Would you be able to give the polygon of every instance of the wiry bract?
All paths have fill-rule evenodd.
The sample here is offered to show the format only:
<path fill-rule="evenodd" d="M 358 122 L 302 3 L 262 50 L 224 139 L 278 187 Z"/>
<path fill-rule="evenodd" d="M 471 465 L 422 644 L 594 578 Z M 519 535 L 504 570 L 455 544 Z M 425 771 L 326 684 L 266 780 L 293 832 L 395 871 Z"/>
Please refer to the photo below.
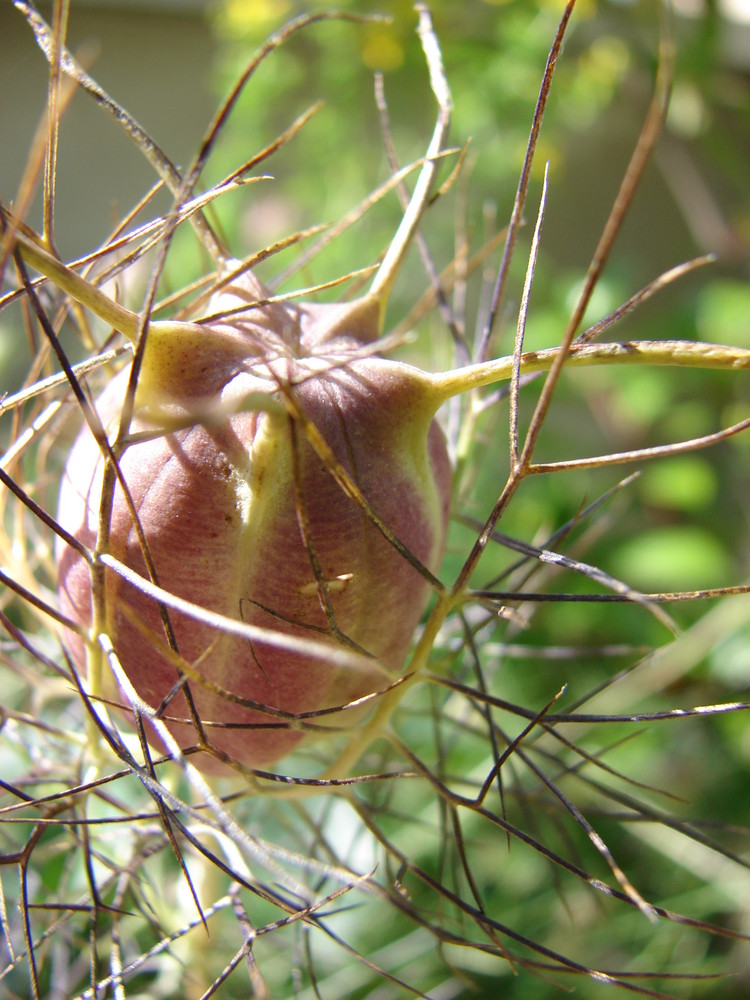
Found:
<path fill-rule="evenodd" d="M 463 366 L 435 376 L 387 358 L 381 327 L 388 294 L 430 201 L 444 160 L 450 100 L 428 12 L 420 6 L 418 24 L 440 113 L 425 160 L 399 169 L 365 205 L 395 187 L 405 204 L 403 221 L 363 298 L 324 304 L 264 287 L 252 270 L 274 247 L 238 263 L 227 252 L 201 212 L 295 134 L 297 125 L 205 195 L 195 194 L 202 168 L 240 90 L 260 62 L 309 22 L 304 18 L 274 36 L 249 65 L 184 176 L 63 49 L 67 6 L 58 2 L 51 31 L 29 3 L 17 2 L 51 63 L 44 228 L 39 236 L 3 207 L 2 263 L 14 262 L 19 282 L 1 305 L 24 297 L 33 344 L 42 339 L 57 354 L 59 374 L 38 349 L 29 381 L 0 405 L 13 422 L 10 445 L 0 464 L 7 532 L 2 538 L 5 701 L 3 734 L 12 761 L 3 779 L 0 920 L 7 953 L 0 984 L 19 995 L 178 996 L 458 995 L 472 988 L 523 996 L 554 981 L 597 999 L 617 988 L 650 996 L 683 995 L 728 964 L 701 962 L 719 936 L 746 955 L 744 831 L 712 830 L 692 820 L 647 764 L 635 777 L 617 766 L 617 752 L 642 727 L 692 726 L 749 708 L 741 699 L 640 708 L 644 690 L 678 689 L 705 650 L 746 623 L 745 586 L 678 594 L 643 594 L 588 561 L 587 554 L 630 477 L 581 507 L 576 516 L 530 544 L 500 531 L 524 484 L 547 473 L 602 468 L 690 451 L 726 441 L 749 426 L 746 416 L 717 431 L 666 445 L 554 462 L 537 462 L 534 452 L 563 372 L 587 365 L 664 365 L 724 369 L 727 381 L 746 377 L 750 352 L 729 346 L 670 342 L 595 343 L 605 330 L 698 261 L 664 275 L 583 334 L 579 327 L 663 120 L 668 82 L 663 59 L 652 107 L 560 346 L 527 353 L 524 338 L 547 195 L 538 212 L 512 356 L 489 359 L 524 211 L 541 120 L 573 3 L 568 4 L 550 53 L 494 291 L 473 351 L 445 296 L 469 257 L 425 297 L 441 300 Z M 131 233 L 127 223 L 83 265 L 66 266 L 53 251 L 54 165 L 63 76 L 73 80 L 125 126 L 176 197 L 172 213 Z M 664 603 L 731 596 L 661 651 L 630 642 L 530 646 L 521 632 L 542 603 L 593 601 L 672 625 Z M 216 265 L 192 310 L 171 320 L 157 318 L 158 282 L 176 229 L 190 219 Z M 130 342 L 72 367 L 57 336 L 50 286 L 61 289 L 87 344 L 87 308 Z M 475 390 L 510 379 L 509 474 L 486 502 L 472 486 L 499 463 L 482 441 L 484 413 L 499 411 L 500 397 Z M 67 461 L 58 516 L 54 517 L 56 481 L 45 465 L 64 402 L 74 399 L 85 425 Z M 135 314 L 98 286 L 150 252 L 155 259 L 144 310 Z M 452 476 L 437 408 L 460 397 L 453 516 L 457 529 L 442 566 Z M 128 362 L 100 397 L 93 393 L 98 371 L 124 355 Z M 700 870 L 711 903 L 700 908 L 686 893 Z M 646 851 L 675 865 L 634 863 Z M 402 186 L 412 168 L 419 173 L 411 199 Z M 472 262 L 488 260 L 498 241 L 491 239 Z M 230 783 L 203 777 L 214 768 L 235 777 Z M 530 419 L 521 403 L 538 389 Z M 682 897 L 670 906 L 667 883 Z"/>

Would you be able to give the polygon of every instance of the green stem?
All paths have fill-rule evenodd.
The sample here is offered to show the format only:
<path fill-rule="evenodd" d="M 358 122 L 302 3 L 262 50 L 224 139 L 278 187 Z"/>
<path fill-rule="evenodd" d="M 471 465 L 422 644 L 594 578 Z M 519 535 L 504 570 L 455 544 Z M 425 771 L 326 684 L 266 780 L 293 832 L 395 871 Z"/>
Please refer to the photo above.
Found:
<path fill-rule="evenodd" d="M 609 364 L 629 364 L 655 366 L 674 366 L 731 370 L 750 370 L 750 349 L 692 341 L 633 341 L 629 342 L 572 346 L 569 350 L 565 365 L 579 367 Z M 513 356 L 506 357 L 430 376 L 429 380 L 435 403 L 436 409 L 449 399 L 466 391 L 510 379 L 513 368 Z M 521 356 L 521 374 L 526 375 L 550 370 L 559 353 L 559 347 L 526 353 Z"/>
<path fill-rule="evenodd" d="M 112 326 L 134 343 L 137 338 L 140 322 L 137 314 L 120 305 L 64 263 L 23 234 L 18 232 L 15 237 L 18 248 L 25 261 L 75 300 L 88 308 L 98 317 Z"/>
<path fill-rule="evenodd" d="M 100 319 L 122 334 L 134 345 L 137 341 L 142 324 L 139 315 L 118 303 L 23 233 L 18 232 L 14 235 L 16 243 L 24 260 L 77 302 L 86 307 Z M 153 321 L 148 325 L 152 331 L 158 330 L 163 334 L 204 333 L 203 328 L 196 324 L 171 321 Z"/>

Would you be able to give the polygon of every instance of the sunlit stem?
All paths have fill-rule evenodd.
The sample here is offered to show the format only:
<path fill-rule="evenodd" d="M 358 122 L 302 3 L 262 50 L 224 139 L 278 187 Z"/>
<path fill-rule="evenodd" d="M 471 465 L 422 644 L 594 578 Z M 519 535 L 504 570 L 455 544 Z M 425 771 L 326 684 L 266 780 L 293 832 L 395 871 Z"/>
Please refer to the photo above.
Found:
<path fill-rule="evenodd" d="M 750 350 L 734 346 L 688 341 L 633 341 L 573 346 L 568 349 L 565 365 L 574 368 L 613 364 L 618 365 L 674 366 L 702 369 L 750 370 Z M 512 377 L 514 360 L 512 356 L 506 356 L 498 359 L 430 376 L 430 384 L 434 393 L 436 408 L 452 397 L 470 390 L 508 380 Z M 522 354 L 520 358 L 520 375 L 549 371 L 556 362 L 561 348 L 551 348 Z"/>
<path fill-rule="evenodd" d="M 579 367 L 610 364 L 690 367 L 703 369 L 750 370 L 750 350 L 734 346 L 700 342 L 671 340 L 667 341 L 639 341 L 578 345 L 571 346 L 567 351 L 566 366 Z M 58 287 L 134 343 L 141 325 L 138 314 L 122 306 L 23 233 L 17 232 L 15 238 L 23 258 Z M 433 396 L 436 410 L 449 399 L 464 392 L 510 379 L 513 373 L 513 356 L 505 357 L 437 374 L 424 374 Z M 520 375 L 549 371 L 556 361 L 561 348 L 550 348 L 545 350 L 523 353 L 520 357 Z M 202 328 L 195 324 L 166 321 L 152 321 L 151 328 L 166 333 L 202 333 Z"/>
<path fill-rule="evenodd" d="M 142 323 L 138 314 L 121 305 L 75 271 L 24 234 L 18 231 L 15 236 L 16 243 L 23 259 L 78 303 L 86 307 L 100 319 L 125 336 L 131 343 L 136 344 Z M 201 327 L 195 324 L 166 321 L 153 321 L 150 325 L 151 331 L 158 330 L 164 333 L 174 333 L 201 332 Z"/>
<path fill-rule="evenodd" d="M 57 155 L 59 124 L 59 102 L 62 78 L 61 59 L 61 50 L 67 30 L 69 7 L 69 0 L 57 0 L 54 6 L 54 21 L 53 42 L 50 61 L 50 73 L 48 89 L 48 133 L 44 177 L 44 200 L 43 211 L 44 241 L 47 246 L 53 246 L 54 240 L 53 233 Z"/>
<path fill-rule="evenodd" d="M 418 31 L 428 66 L 431 87 L 438 105 L 438 114 L 435 126 L 415 188 L 395 236 L 392 240 L 367 297 L 376 300 L 380 307 L 380 319 L 382 324 L 388 297 L 410 247 L 428 203 L 440 162 L 439 158 L 448 134 L 452 105 L 450 92 L 444 72 L 440 50 L 432 25 L 428 8 L 422 4 L 417 4 L 416 9 L 419 15 Z"/>
<path fill-rule="evenodd" d="M 512 468 L 518 467 L 519 461 L 518 413 L 519 406 L 521 363 L 530 296 L 537 260 L 546 203 L 548 186 L 549 163 L 545 168 L 542 193 L 527 267 L 518 319 L 513 356 L 513 370 L 510 389 L 509 423 L 510 463 Z"/>
<path fill-rule="evenodd" d="M 86 650 L 86 683 L 89 696 L 95 705 L 103 692 L 104 665 L 103 654 L 97 642 L 89 639 Z M 104 758 L 103 749 L 103 744 L 97 722 L 89 712 L 86 717 L 86 738 L 88 754 L 94 769 L 98 770 Z M 91 635 L 96 635 L 96 629 L 101 623 L 95 611 Z M 98 602 L 93 602 L 95 609 Z"/>

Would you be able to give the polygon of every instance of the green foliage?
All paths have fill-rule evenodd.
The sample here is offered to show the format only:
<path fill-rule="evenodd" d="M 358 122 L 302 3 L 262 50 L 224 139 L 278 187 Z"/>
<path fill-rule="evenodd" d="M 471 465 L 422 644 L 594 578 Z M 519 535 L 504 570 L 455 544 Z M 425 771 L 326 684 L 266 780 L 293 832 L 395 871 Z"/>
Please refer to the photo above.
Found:
<path fill-rule="evenodd" d="M 9 625 L 33 639 L 31 651 L 19 650 L 11 630 L 3 646 L 2 779 L 9 784 L 0 848 L 13 862 L 1 871 L 3 929 L 15 948 L 0 990 L 29 995 L 22 918 L 26 912 L 39 943 L 40 995 L 52 994 L 52 969 L 64 962 L 71 996 L 110 974 L 104 958 L 116 931 L 130 995 L 246 997 L 259 969 L 272 996 L 406 996 L 383 972 L 428 995 L 544 1000 L 568 987 L 587 1000 L 617 995 L 602 975 L 535 967 L 551 958 L 529 942 L 663 996 L 738 1000 L 748 992 L 748 942 L 644 913 L 595 886 L 622 888 L 565 797 L 602 837 L 632 885 L 651 903 L 747 935 L 750 744 L 745 710 L 661 717 L 694 706 L 744 705 L 750 673 L 747 595 L 649 606 L 632 601 L 588 602 L 630 586 L 649 593 L 728 586 L 747 580 L 750 557 L 750 447 L 747 433 L 689 453 L 526 477 L 497 527 L 511 539 L 578 559 L 577 569 L 528 557 L 498 541 L 489 545 L 470 581 L 475 588 L 512 597 L 465 601 L 446 622 L 433 643 L 429 681 L 411 687 L 393 715 L 391 735 L 367 748 L 357 773 L 410 772 L 401 778 L 289 794 L 287 785 L 216 783 L 242 830 L 226 834 L 178 768 L 159 767 L 163 801 L 125 769 L 98 791 L 43 810 L 28 798 L 74 789 L 97 770 L 83 754 L 85 716 L 49 622 L 9 591 L 2 601 Z M 317 9 L 390 14 L 391 24 L 326 21 L 294 36 L 259 66 L 222 133 L 203 177 L 208 188 L 269 143 L 321 96 L 326 103 L 296 137 L 253 172 L 274 176 L 220 198 L 211 211 L 236 256 L 248 255 L 307 226 L 335 222 L 391 176 L 372 85 L 373 71 L 382 71 L 394 149 L 402 165 L 423 156 L 436 114 L 410 2 L 326 2 Z M 718 260 L 664 288 L 605 332 L 602 339 L 701 340 L 749 347 L 747 140 L 748 77 L 725 60 L 718 5 L 708 3 L 704 17 L 676 17 L 677 67 L 667 125 L 582 322 L 595 323 L 668 268 L 699 253 L 715 252 Z M 558 345 L 651 97 L 660 27 L 656 3 L 580 2 L 547 108 L 507 298 L 493 332 L 491 354 L 510 353 L 545 161 L 549 163 L 549 191 L 525 344 L 534 350 Z M 455 104 L 451 142 L 469 149 L 460 175 L 428 211 L 422 230 L 437 271 L 484 248 L 510 216 L 544 63 L 562 6 L 552 0 L 437 0 L 431 5 Z M 747 417 L 747 373 L 616 367 L 564 371 L 538 442 L 536 461 L 553 462 L 652 448 L 706 435 Z M 509 473 L 507 397 L 481 396 L 459 480 L 443 581 L 455 580 Z M 226 93 L 269 32 L 308 7 L 297 0 L 224 0 L 211 9 L 217 95 Z M 402 208 L 393 192 L 278 289 L 286 291 L 333 279 L 378 260 L 397 227 Z M 1 560 L 53 603 L 52 535 L 27 514 L 6 506 Z M 445 292 L 470 346 L 480 339 L 500 254 L 496 248 L 457 291 L 448 281 Z M 435 371 L 452 367 L 452 339 L 437 309 L 417 321 L 399 354 Z M 389 305 L 385 333 L 398 327 L 431 283 L 413 251 Z M 178 289 L 206 265 L 192 235 L 179 231 L 159 291 Z M 177 837 L 211 930 L 208 938 L 157 808 L 159 801 L 194 805 L 174 814 L 195 839 Z M 53 508 L 55 487 L 45 445 L 29 451 L 17 479 Z M 309 915 L 257 844 L 270 844 L 306 888 L 328 903 Z M 284 776 L 319 775 L 331 756 L 326 744 L 280 766 Z M 260 273 L 275 282 L 309 243 L 264 261 Z M 453 446 L 472 411 L 461 401 L 442 414 Z M 16 854 L 35 836 L 26 911 Z M 525 433 L 541 384 L 537 379 L 521 392 L 519 420 Z M 366 890 L 341 895 L 340 869 L 372 876 Z M 591 713 L 580 721 L 530 724 L 546 707 L 549 713 Z M 512 748 L 481 802 L 474 800 L 509 744 Z M 10 413 L 3 433 L 13 440 L 25 423 Z M 238 953 L 238 965 L 221 985 L 214 979 Z M 580 564 L 612 577 L 606 587 Z M 453 154 L 441 168 L 444 182 L 457 162 Z M 138 759 L 142 749 L 131 733 L 126 745 Z M 485 706 L 485 689 L 503 704 Z"/>

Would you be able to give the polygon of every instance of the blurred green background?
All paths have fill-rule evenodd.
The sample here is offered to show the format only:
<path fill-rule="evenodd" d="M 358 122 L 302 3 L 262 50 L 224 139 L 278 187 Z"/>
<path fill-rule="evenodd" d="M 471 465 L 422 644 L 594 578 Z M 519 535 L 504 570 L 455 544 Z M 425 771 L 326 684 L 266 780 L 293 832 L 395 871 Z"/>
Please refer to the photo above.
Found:
<path fill-rule="evenodd" d="M 697 255 L 714 252 L 717 261 L 660 293 L 610 333 L 616 339 L 696 339 L 750 346 L 750 4 L 680 0 L 669 19 L 678 58 L 667 124 L 596 293 L 588 319 L 598 319 L 669 267 Z M 373 92 L 373 71 L 382 71 L 395 146 L 402 164 L 423 154 L 436 113 L 409 2 L 341 3 L 315 8 L 388 13 L 391 23 L 323 23 L 294 37 L 257 70 L 208 163 L 206 184 L 217 181 L 266 144 L 319 97 L 326 103 L 296 139 L 267 163 L 272 179 L 228 196 L 216 209 L 219 226 L 238 257 L 306 226 L 337 220 L 389 174 Z M 528 347 L 554 346 L 561 334 L 644 117 L 653 84 L 661 19 L 658 3 L 582 0 L 573 18 L 548 107 L 508 300 L 492 345 L 496 355 L 509 353 L 544 162 L 549 161 L 550 188 L 528 329 Z M 422 229 L 439 271 L 455 258 L 457 230 L 477 250 L 509 217 L 541 74 L 562 5 L 558 0 L 435 0 L 431 7 L 455 104 L 452 142 L 470 142 L 462 178 L 430 211 Z M 97 80 L 138 119 L 174 161 L 187 165 L 221 98 L 267 34 L 309 7 L 298 2 L 87 3 L 73 1 L 68 41 Z M 750 439 L 746 433 L 710 450 L 643 466 L 643 475 L 617 497 L 581 544 L 579 556 L 647 591 L 714 587 L 747 581 L 750 562 Z M 612 368 L 566 375 L 540 441 L 537 458 L 551 460 L 639 448 L 706 434 L 746 416 L 750 394 L 746 375 Z M 498 902 L 506 922 L 558 949 L 600 955 L 611 966 L 640 951 L 645 966 L 732 970 L 738 977 L 726 983 L 671 985 L 678 996 L 743 998 L 750 989 L 748 950 L 666 934 L 652 939 L 642 917 L 627 912 L 613 925 L 599 917 L 587 894 L 559 898 L 542 862 L 514 848 Z M 750 740 L 744 714 L 684 722 L 684 735 L 652 726 L 608 761 L 686 801 L 669 807 L 710 824 L 731 824 L 725 843 L 748 859 Z M 152 172 L 129 141 L 81 94 L 62 123 L 55 238 L 63 257 L 94 248 L 153 181 Z M 746 598 L 731 598 L 710 608 L 696 601 L 670 609 L 686 636 L 662 655 L 649 679 L 618 686 L 607 707 L 613 711 L 744 700 L 750 690 L 750 635 Z M 538 650 L 581 645 L 661 646 L 670 636 L 639 607 L 550 604 L 536 610 L 532 631 L 511 635 L 522 647 L 503 667 L 502 696 L 538 709 L 567 681 L 572 701 L 612 675 L 620 661 L 601 658 L 539 662 Z M 748 872 L 697 852 L 658 860 L 658 833 L 625 837 L 607 817 L 602 823 L 634 882 L 661 903 L 750 932 Z M 0 194 L 9 201 L 17 190 L 46 95 L 46 67 L 22 18 L 4 1 L 0 7 Z M 502 522 L 503 531 L 527 541 L 542 540 L 630 471 L 629 467 L 536 478 L 525 484 Z M 371 263 L 387 244 L 401 213 L 392 195 L 292 280 L 305 286 Z M 473 474 L 456 500 L 461 514 L 484 520 L 507 473 L 507 410 L 502 404 L 489 410 L 479 426 Z M 438 316 L 423 320 L 402 356 L 437 370 L 451 365 L 450 338 Z M 166 267 L 164 289 L 179 288 L 208 265 L 190 236 L 177 242 Z M 414 252 L 393 295 L 386 327 L 398 324 L 428 283 Z M 27 367 L 9 313 L 0 316 L 2 390 L 15 388 Z M 357 929 L 361 946 L 391 954 L 410 927 L 395 919 L 391 925 Z M 480 272 L 471 280 L 461 318 L 471 340 L 483 314 L 487 291 Z M 557 995 L 545 979 L 503 977 L 502 996 L 527 1000 Z M 443 578 L 456 573 L 475 532 L 456 523 Z M 475 580 L 481 586 L 515 559 L 499 548 L 488 553 Z M 497 997 L 497 984 L 478 957 L 473 995 Z M 365 982 L 341 987 L 338 995 L 392 996 Z M 572 575 L 552 581 L 551 589 L 592 589 L 586 581 Z M 577 996 L 599 998 L 607 987 L 576 981 Z M 475 862 L 491 887 L 496 856 L 491 853 Z M 293 261 L 294 252 L 265 265 L 269 280 Z M 586 746 L 592 754 L 616 738 L 609 729 Z M 450 764 L 469 770 L 476 762 L 470 752 Z M 415 832 L 411 848 L 430 854 Z"/>
<path fill-rule="evenodd" d="M 750 28 L 748 5 L 681 1 L 670 22 L 678 57 L 668 122 L 586 318 L 597 319 L 666 269 L 697 254 L 716 253 L 716 263 L 663 291 L 614 330 L 615 338 L 688 338 L 748 345 L 750 206 L 748 201 Z M 263 166 L 274 178 L 227 197 L 217 208 L 221 228 L 238 257 L 303 227 L 337 220 L 388 175 L 372 83 L 374 69 L 383 72 L 395 146 L 402 164 L 422 154 L 435 114 L 409 2 L 320 4 L 316 9 L 385 14 L 391 21 L 359 25 L 329 22 L 300 33 L 257 70 L 210 159 L 204 179 L 215 182 L 261 148 L 318 98 L 326 104 L 292 143 Z M 554 345 L 561 333 L 644 116 L 653 80 L 660 23 L 658 3 L 584 1 L 577 7 L 553 87 L 526 214 L 535 215 L 545 160 L 550 164 L 550 191 L 527 335 L 529 348 Z M 218 103 L 266 35 L 307 8 L 298 2 L 73 3 L 68 43 L 103 86 L 137 119 L 176 163 L 187 164 Z M 430 214 L 424 233 L 439 270 L 453 260 L 458 225 L 476 250 L 509 216 L 542 67 L 562 6 L 559 2 L 470 2 L 431 5 L 456 106 L 452 138 L 458 146 L 470 140 L 463 178 Z M 748 544 L 735 536 L 738 523 L 746 527 L 747 434 L 721 448 L 648 469 L 635 490 L 659 534 L 659 544 L 628 527 L 615 546 L 609 541 L 610 568 L 651 589 L 708 586 L 743 575 Z M 555 414 L 537 454 L 561 458 L 638 447 L 707 433 L 742 416 L 741 381 L 715 376 L 601 369 L 569 379 L 584 405 Z M 153 181 L 152 171 L 118 128 L 82 94 L 76 97 L 62 127 L 55 230 L 59 251 L 68 258 L 94 247 Z M 6 97 L 0 105 L 0 160 L 3 197 L 11 199 L 18 186 L 46 95 L 45 65 L 22 18 L 7 3 L 0 6 L 0 77 Z M 400 215 L 393 194 L 294 279 L 308 285 L 369 264 L 387 244 Z M 570 515 L 582 497 L 580 477 L 559 476 L 551 489 L 535 484 L 524 506 L 525 536 L 546 518 Z M 509 353 L 531 226 L 527 225 L 494 346 L 496 354 Z M 207 262 L 188 238 L 171 255 L 164 286 L 174 289 L 205 270 Z M 427 283 L 414 253 L 392 299 L 388 326 L 401 320 Z M 451 363 L 440 329 L 423 323 L 418 346 L 405 354 L 435 369 Z M 0 316 L 0 353 L 11 384 L 24 368 L 9 321 Z M 479 280 L 470 283 L 464 325 L 472 338 L 481 294 Z M 266 276 L 290 264 L 289 255 L 267 265 Z M 614 480 L 598 474 L 600 488 Z"/>

